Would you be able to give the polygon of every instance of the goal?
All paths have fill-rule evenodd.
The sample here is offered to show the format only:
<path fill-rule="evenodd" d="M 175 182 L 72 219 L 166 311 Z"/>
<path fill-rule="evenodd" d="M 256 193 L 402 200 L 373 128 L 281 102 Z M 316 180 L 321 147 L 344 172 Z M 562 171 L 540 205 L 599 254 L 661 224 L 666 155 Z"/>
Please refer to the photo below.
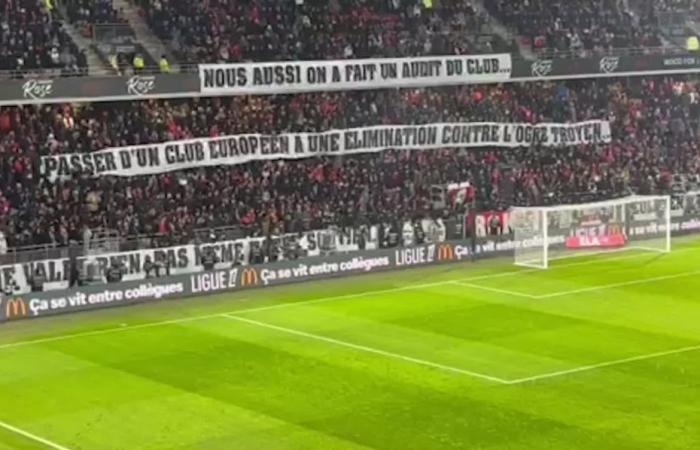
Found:
<path fill-rule="evenodd" d="M 510 225 L 514 235 L 515 253 L 515 264 L 519 266 L 547 269 L 551 260 L 570 257 L 624 250 L 638 250 L 668 253 L 671 248 L 670 236 L 671 230 L 671 198 L 667 196 L 632 196 L 619 199 L 583 204 L 550 206 L 546 207 L 516 207 L 511 210 Z"/>

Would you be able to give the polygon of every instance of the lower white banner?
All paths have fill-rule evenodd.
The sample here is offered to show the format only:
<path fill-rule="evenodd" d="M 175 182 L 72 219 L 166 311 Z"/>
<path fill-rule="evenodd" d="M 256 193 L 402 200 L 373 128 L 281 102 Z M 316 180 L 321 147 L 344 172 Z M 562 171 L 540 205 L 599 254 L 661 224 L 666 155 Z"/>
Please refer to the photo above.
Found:
<path fill-rule="evenodd" d="M 96 267 L 97 273 L 102 273 L 109 267 L 118 262 L 124 269 L 124 281 L 144 279 L 146 275 L 146 266 L 158 262 L 168 267 L 169 274 L 174 275 L 187 274 L 203 270 L 202 257 L 210 251 L 215 255 L 217 269 L 227 268 L 233 265 L 247 265 L 255 247 L 259 248 L 264 254 L 268 251 L 262 246 L 273 245 L 281 260 L 285 248 L 295 245 L 307 256 L 320 256 L 324 252 L 336 252 L 341 253 L 357 251 L 361 249 L 372 250 L 378 248 L 378 231 L 376 226 L 357 229 L 353 228 L 319 230 L 274 237 L 268 241 L 260 237 L 245 238 L 237 240 L 195 245 L 186 245 L 161 248 L 99 254 L 80 257 L 75 260 L 80 271 L 91 265 Z M 31 292 L 31 279 L 36 276 L 45 281 L 44 289 L 66 289 L 70 284 L 71 263 L 69 258 L 40 260 L 20 264 L 12 264 L 0 266 L 0 292 L 4 292 L 9 285 L 15 294 Z"/>
<path fill-rule="evenodd" d="M 560 147 L 611 142 L 611 130 L 609 121 L 594 120 L 578 123 L 438 123 L 419 125 L 388 125 L 328 131 L 319 133 L 291 133 L 270 135 L 252 134 L 186 140 L 146 145 L 104 149 L 97 152 L 53 155 L 41 157 L 41 174 L 52 181 L 62 177 L 71 177 L 77 173 L 98 176 L 110 175 L 124 177 L 154 174 L 217 165 L 237 165 L 253 161 L 287 159 L 300 159 L 318 156 L 348 155 L 379 152 L 391 149 L 416 150 L 430 150 L 450 148 L 482 148 L 487 147 L 514 148 L 530 146 Z"/>

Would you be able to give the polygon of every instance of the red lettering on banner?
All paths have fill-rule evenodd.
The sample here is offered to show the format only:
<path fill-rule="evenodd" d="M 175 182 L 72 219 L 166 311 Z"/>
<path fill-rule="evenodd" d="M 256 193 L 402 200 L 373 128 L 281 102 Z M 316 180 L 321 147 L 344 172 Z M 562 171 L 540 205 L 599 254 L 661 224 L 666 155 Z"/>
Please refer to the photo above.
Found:
<path fill-rule="evenodd" d="M 510 212 L 506 211 L 490 211 L 488 212 L 478 213 L 473 216 L 473 225 L 468 218 L 465 218 L 465 225 L 469 230 L 471 226 L 473 226 L 477 237 L 485 237 L 491 235 L 491 219 L 495 216 L 497 216 L 499 220 L 499 225 L 497 234 L 509 234 L 510 218 Z"/>
<path fill-rule="evenodd" d="M 622 247 L 626 244 L 626 240 L 624 234 L 608 234 L 610 235 L 594 236 L 574 236 L 567 238 L 565 245 L 570 249 L 602 248 L 615 248 Z"/>

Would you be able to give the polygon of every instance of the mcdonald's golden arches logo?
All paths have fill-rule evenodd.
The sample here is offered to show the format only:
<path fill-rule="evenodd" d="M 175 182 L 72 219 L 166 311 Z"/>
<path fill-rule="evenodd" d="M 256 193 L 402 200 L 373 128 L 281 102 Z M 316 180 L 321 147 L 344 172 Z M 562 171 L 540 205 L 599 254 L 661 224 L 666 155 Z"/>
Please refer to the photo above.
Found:
<path fill-rule="evenodd" d="M 22 298 L 11 298 L 7 300 L 5 306 L 5 316 L 9 321 L 9 319 L 26 317 L 28 314 L 27 306 L 25 302 Z"/>
<path fill-rule="evenodd" d="M 254 286 L 258 285 L 259 281 L 258 272 L 253 268 L 246 268 L 241 272 L 240 285 L 243 287 L 250 286 Z"/>
<path fill-rule="evenodd" d="M 440 261 L 450 261 L 454 260 L 455 255 L 454 254 L 454 250 L 452 246 L 448 244 L 443 244 L 438 247 L 437 260 Z"/>

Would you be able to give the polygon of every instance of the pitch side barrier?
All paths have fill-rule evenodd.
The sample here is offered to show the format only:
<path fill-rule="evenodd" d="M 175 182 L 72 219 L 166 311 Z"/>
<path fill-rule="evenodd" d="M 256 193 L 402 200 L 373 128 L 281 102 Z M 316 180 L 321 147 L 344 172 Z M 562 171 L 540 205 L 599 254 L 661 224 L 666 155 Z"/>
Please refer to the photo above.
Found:
<path fill-rule="evenodd" d="M 498 239 L 481 239 L 475 243 L 460 241 L 357 252 L 248 266 L 236 266 L 225 269 L 144 280 L 86 286 L 57 291 L 39 292 L 3 298 L 0 302 L 0 322 L 79 312 L 163 300 L 204 295 L 287 284 L 416 267 L 462 262 L 487 257 L 501 256 L 509 254 L 514 244 L 508 238 Z"/>
<path fill-rule="evenodd" d="M 311 257 L 302 259 L 247 266 L 236 266 L 225 269 L 144 280 L 86 286 L 57 291 L 40 292 L 5 298 L 0 302 L 0 322 L 40 317 L 171 299 L 316 280 L 396 269 L 450 263 L 469 260 L 474 255 L 468 242 L 445 242 L 447 243 L 421 245 L 412 247 L 375 250 L 334 255 L 325 257 Z"/>
<path fill-rule="evenodd" d="M 472 84 L 486 84 L 546 80 L 700 73 L 700 55 L 680 53 L 559 58 L 531 60 L 514 58 L 509 54 L 475 55 L 353 60 L 317 61 L 291 61 L 283 62 L 199 65 L 197 72 L 151 75 L 66 77 L 35 76 L 21 79 L 4 80 L 0 85 L 0 106 L 9 105 L 76 102 L 95 102 L 184 97 L 285 94 L 328 91 L 403 88 Z"/>
<path fill-rule="evenodd" d="M 76 288 L 6 297 L 0 301 L 0 323 L 11 320 L 27 319 L 163 300 L 214 294 L 249 289 L 401 269 L 471 261 L 487 258 L 511 255 L 516 247 L 543 245 L 540 238 L 519 242 L 513 240 L 510 235 L 481 238 L 471 241 L 464 240 L 404 247 L 343 253 L 324 257 L 320 256 L 249 266 L 236 266 L 226 269 L 110 284 L 93 285 Z M 674 236 L 700 232 L 700 216 L 694 215 L 675 215 L 672 223 Z M 627 232 L 633 235 L 652 237 L 661 231 L 651 219 L 640 215 Z M 569 230 L 561 230 L 549 236 L 551 246 L 564 246 Z"/>

